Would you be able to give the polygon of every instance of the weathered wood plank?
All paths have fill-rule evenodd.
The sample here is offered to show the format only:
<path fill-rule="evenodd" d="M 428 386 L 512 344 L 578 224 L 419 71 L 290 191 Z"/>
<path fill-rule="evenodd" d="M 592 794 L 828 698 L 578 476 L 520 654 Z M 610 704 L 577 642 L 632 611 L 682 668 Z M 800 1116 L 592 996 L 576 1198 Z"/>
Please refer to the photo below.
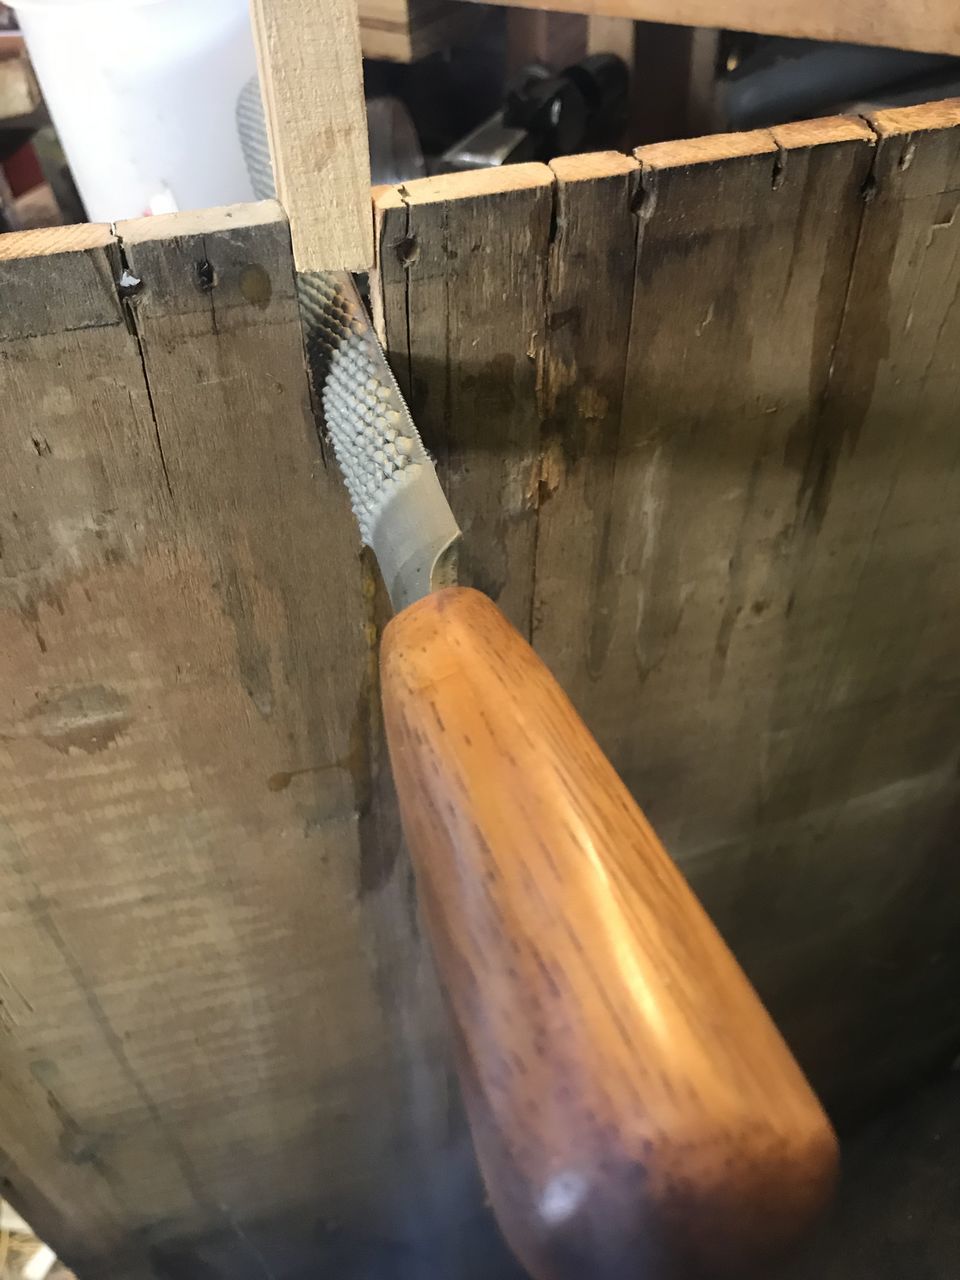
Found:
<path fill-rule="evenodd" d="M 389 301 L 380 304 L 381 325 L 393 351 L 398 373 L 427 446 L 436 454 L 441 479 L 465 534 L 461 563 L 461 581 L 483 588 L 525 632 L 530 630 L 539 461 L 538 378 L 544 326 L 547 261 L 553 194 L 552 174 L 545 165 L 531 164 L 415 181 L 379 200 L 379 234 L 382 286 Z"/>
<path fill-rule="evenodd" d="M 556 234 L 550 252 L 547 323 L 543 381 L 543 431 L 533 628 L 534 646 L 582 712 L 589 706 L 592 660 L 591 640 L 612 623 L 608 606 L 588 584 L 608 581 L 618 552 L 610 543 L 614 515 L 613 489 L 622 420 L 622 403 L 630 328 L 639 223 L 635 207 L 639 186 L 639 164 L 633 159 L 614 153 L 557 159 L 551 164 L 557 187 Z M 585 589 L 571 594 L 572 581 L 581 581 Z"/>
<path fill-rule="evenodd" d="M 861 194 L 873 157 L 872 137 L 857 121 L 838 121 L 640 149 L 644 195 L 621 450 L 618 460 L 611 541 L 617 560 L 600 582 L 613 623 L 602 637 L 588 703 L 595 727 L 666 841 L 758 984 L 819 1083 L 830 1089 L 838 1077 L 816 1054 L 817 1042 L 796 1032 L 811 1007 L 794 992 L 804 961 L 798 952 L 786 967 L 778 959 L 810 933 L 813 912 L 836 920 L 802 872 L 814 856 L 798 777 L 781 783 L 798 789 L 786 829 L 773 832 L 763 806 L 776 774 L 778 689 L 789 679 L 801 706 L 812 693 L 807 678 L 783 671 L 783 648 L 811 637 L 793 596 L 804 477 L 797 456 L 816 429 L 839 332 L 863 208 Z"/>
<path fill-rule="evenodd" d="M 951 308 L 955 283 L 951 124 L 956 108 L 943 106 L 882 116 L 875 131 L 850 118 L 791 125 L 772 131 L 641 148 L 639 189 L 631 161 L 580 158 L 555 163 L 556 235 L 550 251 L 540 405 L 542 416 L 532 623 L 534 638 L 735 945 L 816 1077 L 832 1098 L 849 1106 L 905 1076 L 959 1034 L 949 966 L 930 960 L 951 917 L 945 898 L 942 827 L 953 805 L 955 612 L 938 585 L 954 570 L 940 513 L 956 502 L 948 486 L 922 517 L 932 456 L 952 476 Z M 464 214 L 457 185 L 433 180 L 429 223 L 401 192 L 380 195 L 381 323 L 447 474 L 454 480 L 490 440 L 489 418 L 430 412 L 459 374 L 463 347 L 444 341 L 473 311 L 478 285 L 461 294 L 441 274 L 441 245 L 462 260 Z M 889 261 L 901 262 L 902 325 L 915 328 L 929 293 L 932 313 L 890 374 L 912 389 L 880 399 L 869 388 L 883 350 Z M 497 441 L 495 483 L 529 458 L 533 431 Z M 878 1044 L 893 1019 L 910 1024 L 912 1041 L 879 1063 Z M 838 448 L 864 415 L 873 419 L 874 456 Z M 898 952 L 919 957 L 894 990 L 874 956 Z M 932 929 L 930 945 L 908 946 L 908 921 L 918 904 Z M 510 576 L 526 582 L 531 542 L 514 542 Z M 924 397 L 922 447 L 908 452 L 905 433 Z M 525 348 L 502 326 L 495 334 L 512 369 Z M 880 223 L 886 169 L 895 170 L 897 195 Z M 490 541 L 480 522 L 482 572 L 491 568 Z M 878 519 L 895 476 L 900 503 Z M 429 289 L 414 274 L 424 259 L 434 265 Z M 881 708 L 886 732 L 875 739 L 871 725 Z M 498 223 L 511 231 L 505 194 Z M 832 1005 L 823 993 L 840 969 Z"/>
<path fill-rule="evenodd" d="M 76 639 L 61 641 L 69 601 L 71 623 L 85 617 L 88 653 L 122 626 L 122 617 L 99 619 L 79 586 L 82 609 L 61 584 L 79 579 L 78 567 L 122 560 L 128 540 L 142 541 L 132 519 L 118 530 L 113 493 L 131 488 L 131 473 L 139 475 L 139 498 L 155 487 L 159 469 L 154 441 L 131 411 L 129 392 L 143 383 L 140 362 L 124 325 L 115 285 L 120 261 L 108 227 L 0 236 L 0 313 L 4 318 L 0 387 L 0 473 L 2 477 L 2 673 L 0 749 L 0 953 L 0 1195 L 17 1200 L 36 1228 L 80 1265 L 96 1266 L 96 1250 L 116 1259 L 118 1274 L 151 1274 L 146 1246 L 131 1232 L 127 1193 L 105 1169 L 101 1148 L 105 1135 L 112 1142 L 117 1117 L 135 1113 L 135 1087 L 115 1053 L 115 1037 L 104 1030 L 98 995 L 65 935 L 63 915 L 75 920 L 96 899 L 117 900 L 110 876 L 118 855 L 91 825 L 106 806 L 125 804 L 120 784 L 111 795 L 96 764 L 127 725 L 129 695 L 101 677 L 93 660 L 88 678 Z M 176 1175 L 176 1158 L 169 1154 L 152 1179 L 158 1188 Z M 101 1107 L 111 1117 L 110 1129 L 90 1119 Z M 90 868 L 86 852 L 102 853 L 102 866 Z M 114 980 L 123 987 L 133 953 Z M 51 881 L 62 878 L 54 900 Z"/>
<path fill-rule="evenodd" d="M 101 230 L 76 232 L 77 252 L 53 252 L 49 238 L 19 237 L 0 266 L 2 298 L 20 299 L 21 337 L 8 330 L 0 363 L 4 486 L 0 727 L 3 856 L 0 860 L 0 1170 L 11 1198 L 86 1276 L 138 1268 L 162 1276 L 199 1239 L 237 1275 L 263 1275 L 281 1240 L 314 1260 L 334 1244 L 317 1222 L 355 1223 L 377 1210 L 383 1182 L 402 1181 L 402 1145 L 410 1125 L 388 1069 L 388 1039 L 368 950 L 358 812 L 367 793 L 370 662 L 355 531 L 339 478 L 324 467 L 307 398 L 288 232 L 277 205 L 121 225 L 117 242 Z M 142 282 L 123 317 L 115 286 L 122 267 Z M 52 329 L 52 299 L 60 299 L 66 328 Z"/>
<path fill-rule="evenodd" d="M 960 53 L 960 18 L 953 0 L 927 0 L 919 4 L 907 4 L 900 0 L 849 0 L 841 5 L 829 0 L 633 0 L 501 0 L 508 5 L 545 9 L 566 13 L 582 13 L 703 27 L 714 27 L 823 40 L 833 40 L 946 53 Z"/>
<path fill-rule="evenodd" d="M 787 169 L 793 180 L 774 191 L 775 168 L 783 163 L 772 135 L 756 133 L 641 149 L 640 246 L 633 299 L 626 390 L 603 565 L 587 579 L 586 633 L 568 642 L 581 666 L 570 687 L 627 782 L 642 794 L 670 849 L 696 848 L 704 832 L 716 833 L 741 803 L 729 789 L 743 768 L 727 755 L 716 759 L 712 733 L 729 733 L 743 715 L 738 678 L 725 688 L 713 639 L 723 623 L 728 562 L 737 537 L 766 546 L 780 526 L 772 502 L 759 502 L 740 474 L 754 465 L 781 506 L 793 487 L 776 442 L 825 376 L 830 349 L 814 331 L 819 294 L 811 285 L 817 271 L 825 275 L 837 326 L 860 207 L 852 197 L 845 251 L 823 271 L 826 251 L 802 168 Z M 869 144 L 860 137 L 823 151 L 840 180 L 833 200 L 854 195 L 869 162 Z M 806 273 L 791 272 L 792 244 L 813 258 Z M 785 292 L 803 290 L 783 313 Z M 781 344 L 783 325 L 789 324 L 793 340 Z M 757 522 L 739 534 L 744 519 Z"/>
<path fill-rule="evenodd" d="M 957 925 L 956 825 L 960 811 L 957 650 L 960 633 L 960 549 L 953 531 L 960 502 L 960 455 L 956 428 L 960 386 L 960 218 L 960 102 L 879 114 L 873 124 L 880 139 L 844 314 L 818 422 L 790 451 L 802 474 L 790 626 L 779 659 L 780 674 L 771 710 L 768 773 L 743 874 L 755 890 L 741 905 L 743 946 L 754 957 L 764 951 L 766 968 L 795 1009 L 806 1009 L 801 1033 L 817 1046 L 820 1073 L 829 1072 L 838 1090 L 855 1099 L 869 1063 L 871 1087 L 893 1086 L 954 1044 L 960 1022 L 960 965 L 955 944 Z M 749 906 L 765 897 L 772 907 L 766 939 Z M 793 924 L 774 951 L 769 942 L 788 917 Z"/>
<path fill-rule="evenodd" d="M 879 118 L 878 197 L 866 207 L 860 196 L 874 151 L 860 124 L 819 122 L 757 135 L 641 149 L 640 246 L 624 413 L 610 505 L 607 566 L 590 573 L 574 548 L 591 555 L 597 513 L 570 522 L 565 549 L 550 559 L 551 498 L 541 511 L 537 609 L 539 642 L 745 962 L 821 1085 L 848 1106 L 902 1078 L 957 1037 L 956 972 L 941 959 L 949 922 L 943 831 L 958 802 L 954 771 L 956 600 L 943 598 L 940 573 L 957 578 L 941 514 L 956 507 L 951 333 L 957 264 L 951 107 Z M 930 316 L 887 377 L 904 391 L 871 389 L 884 349 L 890 260 L 899 264 L 900 326 L 910 329 L 930 298 Z M 604 239 L 581 281 L 587 297 L 604 261 Z M 885 216 L 883 183 L 906 160 Z M 564 630 L 570 614 L 593 624 L 587 636 Z M 897 984 L 890 979 L 901 953 L 915 960 Z M 910 1028 L 893 1053 L 887 1042 L 891 1025 Z M 926 934 L 910 918 L 922 903 Z M 560 617 L 540 603 L 550 589 Z M 923 434 L 906 428 L 920 412 Z"/>

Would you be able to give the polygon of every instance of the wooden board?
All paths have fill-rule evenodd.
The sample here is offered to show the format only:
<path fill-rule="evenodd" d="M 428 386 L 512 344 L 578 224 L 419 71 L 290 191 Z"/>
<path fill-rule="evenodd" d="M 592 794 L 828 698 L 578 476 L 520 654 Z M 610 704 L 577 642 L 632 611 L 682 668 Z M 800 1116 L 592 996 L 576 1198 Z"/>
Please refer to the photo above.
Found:
<path fill-rule="evenodd" d="M 706 27 L 726 28 L 767 34 L 878 45 L 935 52 L 960 54 L 960 12 L 953 0 L 925 0 L 921 3 L 906 3 L 902 0 L 849 0 L 841 5 L 830 0 L 717 0 L 501 0 L 505 4 L 522 7 Z"/>
<path fill-rule="evenodd" d="M 464 1156 L 449 1128 L 445 1061 L 415 995 L 425 985 L 407 884 L 386 835 L 387 808 L 370 797 L 371 631 L 354 527 L 340 479 L 325 466 L 307 399 L 287 225 L 274 203 L 134 223 L 0 237 L 0 451 L 3 476 L 0 653 L 0 1189 L 84 1277 L 190 1274 L 277 1275 L 292 1267 L 335 1271 L 356 1242 L 379 1236 L 396 1247 L 429 1229 L 426 1174 L 432 1159 L 441 1178 Z M 127 309 L 116 284 L 124 270 L 143 283 Z M 370 846 L 372 817 L 383 834 Z"/>
<path fill-rule="evenodd" d="M 357 0 L 313 0 L 305 5 L 299 0 L 249 0 L 256 41 L 263 99 L 278 196 L 290 219 L 297 270 L 366 270 L 373 261 L 372 232 L 368 198 L 370 171 L 363 89 Z"/>
<path fill-rule="evenodd" d="M 468 537 L 465 577 L 487 588 L 518 618 L 529 603 L 533 637 L 741 956 L 817 1082 L 843 1113 L 870 1101 L 960 1041 L 959 973 L 945 946 L 957 918 L 944 837 L 960 797 L 955 770 L 957 599 L 943 584 L 960 571 L 947 513 L 954 511 L 956 366 L 950 357 L 960 229 L 950 166 L 960 147 L 957 104 L 885 115 L 874 129 L 843 119 L 640 149 L 638 171 L 620 156 L 555 161 L 552 245 L 531 237 L 529 212 L 511 214 L 515 193 L 487 191 L 488 242 L 451 183 L 431 179 L 429 221 L 395 192 L 380 195 L 381 313 L 422 426 L 440 456 Z M 523 484 L 529 503 L 513 508 L 508 475 L 530 475 L 533 423 L 511 436 L 494 425 L 495 381 L 484 386 L 483 411 L 449 393 L 472 363 L 463 334 L 479 316 L 484 369 L 539 366 L 539 482 Z M 514 427 L 533 411 L 534 391 L 502 380 Z M 547 270 L 544 320 L 527 315 L 526 291 Z M 526 236 L 523 275 L 495 253 Z M 489 536 L 509 511 L 510 554 Z M 484 483 L 456 485 L 483 469 Z"/>
<path fill-rule="evenodd" d="M 821 412 L 803 467 L 803 516 L 809 541 L 795 589 L 793 614 L 806 621 L 785 652 L 775 723 L 779 736 L 764 816 L 777 829 L 790 814 L 805 814 L 809 854 L 805 865 L 796 847 L 779 914 L 784 917 L 793 885 L 808 920 L 808 935 L 783 947 L 778 958 L 785 992 L 808 1012 L 799 1033 L 819 1036 L 822 1071 L 842 1063 L 846 1093 L 856 1096 L 867 1063 L 874 1085 L 896 1087 L 909 1070 L 921 1071 L 960 1025 L 955 844 L 960 809 L 957 654 L 960 635 L 959 550 L 953 523 L 960 499 L 960 452 L 955 428 L 960 376 L 956 355 L 960 338 L 960 101 L 879 113 L 873 123 L 879 139 L 851 281 Z M 824 919 L 816 907 L 826 896 L 843 905 L 835 918 Z M 828 983 L 833 992 L 828 1011 L 815 1005 Z"/>
<path fill-rule="evenodd" d="M 532 574 L 536 524 L 539 437 L 538 384 L 545 312 L 546 260 L 552 209 L 552 175 L 545 165 L 527 164 L 407 182 L 399 195 L 389 190 L 377 204 L 378 262 L 387 303 L 380 326 L 392 350 L 399 353 L 398 374 L 417 422 L 423 422 L 425 444 L 436 453 L 441 480 L 466 536 L 461 554 L 465 575 L 495 598 L 516 625 L 529 634 L 532 604 Z"/>

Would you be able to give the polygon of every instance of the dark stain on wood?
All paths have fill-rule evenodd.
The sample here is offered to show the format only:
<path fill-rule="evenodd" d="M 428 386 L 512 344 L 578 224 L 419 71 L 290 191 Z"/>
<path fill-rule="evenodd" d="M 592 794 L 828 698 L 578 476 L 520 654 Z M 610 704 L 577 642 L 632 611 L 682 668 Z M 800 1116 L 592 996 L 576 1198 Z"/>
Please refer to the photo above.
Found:
<path fill-rule="evenodd" d="M 247 302 L 261 310 L 265 310 L 270 304 L 272 298 L 273 288 L 269 272 L 262 265 L 253 263 L 245 266 L 240 271 L 240 292 Z"/>

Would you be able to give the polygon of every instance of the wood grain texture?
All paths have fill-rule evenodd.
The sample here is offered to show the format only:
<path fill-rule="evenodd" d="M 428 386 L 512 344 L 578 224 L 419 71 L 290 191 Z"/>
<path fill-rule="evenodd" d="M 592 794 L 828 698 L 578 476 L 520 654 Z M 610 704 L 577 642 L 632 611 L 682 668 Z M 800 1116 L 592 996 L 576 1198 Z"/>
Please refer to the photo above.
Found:
<path fill-rule="evenodd" d="M 486 1186 L 508 1240 L 535 1279 L 738 1276 L 764 1264 L 807 1231 L 833 1185 L 837 1150 L 829 1125 L 789 1052 L 734 960 L 614 771 L 545 666 L 486 596 L 456 587 L 419 601 L 388 624 L 381 651 L 383 701 L 391 759 L 419 891 L 454 1023 L 466 1100 Z"/>
<path fill-rule="evenodd" d="M 784 651 L 774 720 L 777 736 L 762 821 L 771 827 L 803 809 L 808 837 L 790 851 L 789 880 L 779 885 L 779 919 L 804 917 L 804 935 L 783 946 L 771 973 L 807 1012 L 797 1033 L 818 1039 L 818 1074 L 830 1070 L 847 1096 L 862 1090 L 862 1064 L 869 1063 L 877 1084 L 892 1089 L 906 1074 L 950 1052 L 960 1021 L 960 955 L 957 950 L 956 834 L 960 803 L 957 654 L 960 631 L 960 549 L 952 529 L 960 498 L 960 456 L 955 428 L 960 376 L 956 355 L 960 336 L 960 102 L 878 114 L 873 124 L 879 138 L 849 289 L 821 413 L 802 455 L 804 549 L 792 600 L 796 626 Z M 829 895 L 846 905 L 831 919 L 816 907 Z M 829 1010 L 813 1011 L 826 980 L 833 987 Z M 745 928 L 744 945 L 757 956 L 759 937 Z M 864 1018 L 865 1009 L 883 1010 L 883 1018 Z M 827 955 L 840 961 L 827 979 Z"/>
<path fill-rule="evenodd" d="M 271 1276 L 337 1267 L 350 1239 L 403 1239 L 413 1228 L 389 1226 L 392 1201 L 410 1192 L 432 1107 L 445 1112 L 446 1097 L 428 1092 L 414 1107 L 415 1032 L 399 1052 L 377 970 L 416 968 L 416 939 L 388 857 L 367 849 L 360 813 L 369 813 L 370 640 L 354 527 L 340 479 L 325 468 L 307 398 L 288 229 L 276 204 L 120 225 L 1 238 L 0 465 L 4 479 L 0 523 L 0 1189 L 85 1277 Z M 143 284 L 124 307 L 116 284 L 124 267 Z M 395 978 L 396 1011 L 420 1027 Z"/>
<path fill-rule="evenodd" d="M 337 478 L 327 473 L 307 412 L 289 253 L 275 208 L 126 226 L 126 255 L 145 279 L 133 312 L 118 301 L 122 246 L 106 227 L 0 236 L 0 653 L 0 1185 L 88 1276 L 165 1280 L 186 1266 L 243 1278 L 323 1268 L 348 1274 L 348 1244 L 368 1270 L 410 1263 L 457 1279 L 499 1273 L 458 1231 L 480 1213 L 385 768 L 377 758 L 374 589 Z M 952 103 L 881 113 L 869 134 L 850 120 L 644 149 L 637 162 L 590 158 L 379 193 L 377 319 L 475 549 L 470 578 L 491 590 L 537 644 L 740 957 L 815 1081 L 846 1115 L 960 1048 L 955 831 L 960 812 L 957 727 L 956 359 L 960 110 Z M 441 1263 L 413 1241 L 426 1220 L 456 1224 Z M 579 382 L 600 388 L 608 404 L 574 394 Z M 370 1228 L 389 1199 L 392 1227 Z"/>
<path fill-rule="evenodd" d="M 640 175 L 606 170 L 602 158 L 556 162 L 539 405 L 541 423 L 532 619 L 533 640 L 732 945 L 817 1086 L 844 1115 L 859 1111 L 960 1045 L 960 975 L 949 939 L 957 924 L 949 836 L 960 808 L 956 769 L 956 595 L 942 593 L 957 568 L 949 523 L 954 484 L 952 327 L 955 323 L 957 103 L 881 113 L 871 129 L 852 119 L 797 123 L 769 132 L 666 143 L 639 151 Z M 382 270 L 379 310 L 401 372 L 430 360 L 433 387 L 446 385 L 441 341 L 406 326 L 407 278 L 389 258 L 403 238 L 403 197 L 380 193 Z M 419 407 L 437 453 L 455 470 L 483 447 L 483 421 L 448 444 L 445 417 Z M 459 191 L 437 178 L 433 190 L 448 206 L 419 236 L 418 252 L 434 257 L 445 225 L 457 225 Z M 458 507 L 460 520 L 488 519 L 490 497 L 477 493 Z M 506 368 L 524 352 L 504 328 L 497 353 Z"/>
<path fill-rule="evenodd" d="M 539 464 L 540 417 L 538 403 L 548 251 L 553 197 L 551 172 L 545 165 L 525 164 L 411 182 L 378 200 L 378 249 L 382 290 L 390 301 L 378 303 L 379 325 L 394 355 L 397 374 L 427 447 L 435 453 L 441 481 L 465 535 L 460 557 L 462 580 L 485 590 L 517 624 L 529 632 Z"/>
<path fill-rule="evenodd" d="M 829 0 L 706 0 L 502 0 L 514 6 L 705 27 L 716 27 L 786 36 L 850 42 L 947 53 L 960 53 L 960 18 L 953 0 L 929 0 L 908 4 L 898 0 L 849 0 L 841 5 Z"/>
<path fill-rule="evenodd" d="M 669 144 L 641 149 L 640 233 L 616 460 L 587 458 L 587 473 L 603 479 L 590 516 L 580 521 L 605 548 L 605 563 L 579 572 L 541 536 L 536 582 L 555 607 L 539 609 L 535 641 L 582 712 L 792 1035 L 809 1016 L 812 1028 L 797 1043 L 828 1089 L 841 1076 L 837 1048 L 814 1039 L 816 997 L 811 989 L 802 1001 L 792 990 L 812 956 L 804 941 L 824 919 L 822 888 L 808 878 L 816 862 L 799 797 L 788 832 L 767 830 L 762 799 L 770 786 L 778 689 L 785 677 L 779 663 L 783 637 L 807 631 L 791 604 L 796 511 L 803 483 L 793 453 L 813 430 L 840 325 L 862 208 L 859 195 L 873 159 L 872 139 L 860 124 L 841 121 L 785 131 Z M 795 688 L 802 701 L 811 688 L 801 675 Z M 589 547 L 590 533 L 571 543 Z"/>
<path fill-rule="evenodd" d="M 544 361 L 541 472 L 532 635 L 563 689 L 581 701 L 598 637 L 612 624 L 611 603 L 601 593 L 619 553 L 611 543 L 614 477 L 620 443 L 623 394 L 633 300 L 636 252 L 640 223 L 635 210 L 641 168 L 635 159 L 613 153 L 556 159 L 551 165 L 556 184 L 556 232 L 550 252 L 546 351 Z M 568 586 L 573 577 L 581 578 L 587 589 L 571 594 Z"/>
<path fill-rule="evenodd" d="M 612 503 L 616 521 L 608 539 L 615 565 L 597 576 L 601 612 L 615 621 L 590 637 L 591 667 L 581 669 L 578 686 L 594 700 L 599 735 L 631 785 L 650 795 L 658 815 L 670 813 L 662 832 L 670 848 L 701 851 L 749 818 L 762 781 L 763 759 L 751 749 L 766 722 L 771 641 L 785 616 L 789 584 L 779 577 L 781 542 L 791 523 L 800 481 L 785 456 L 791 434 L 803 433 L 823 391 L 842 312 L 861 211 L 859 195 L 873 157 L 868 130 L 840 121 L 836 141 L 791 150 L 764 132 L 641 148 L 643 195 L 620 445 Z M 616 708 L 624 687 L 631 687 L 646 725 L 669 726 L 669 751 L 654 732 L 640 736 Z M 722 733 L 732 748 L 717 760 L 710 744 Z M 831 234 L 822 234 L 825 204 Z"/>
<path fill-rule="evenodd" d="M 250 0 L 266 119 L 278 195 L 290 220 L 295 263 L 299 272 L 336 269 L 367 270 L 373 262 L 372 225 L 369 204 L 370 169 L 356 0 Z"/>

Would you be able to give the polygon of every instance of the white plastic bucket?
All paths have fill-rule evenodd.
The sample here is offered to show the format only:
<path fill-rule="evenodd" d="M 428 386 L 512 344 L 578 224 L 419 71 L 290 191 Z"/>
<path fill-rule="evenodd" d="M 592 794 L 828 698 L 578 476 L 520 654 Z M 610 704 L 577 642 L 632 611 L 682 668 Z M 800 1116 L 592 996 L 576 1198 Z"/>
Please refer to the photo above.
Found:
<path fill-rule="evenodd" d="M 257 68 L 247 0 L 24 0 L 15 7 L 41 87 L 90 219 L 101 221 L 250 200 L 254 197 L 236 131 L 235 108 L 240 90 Z"/>

